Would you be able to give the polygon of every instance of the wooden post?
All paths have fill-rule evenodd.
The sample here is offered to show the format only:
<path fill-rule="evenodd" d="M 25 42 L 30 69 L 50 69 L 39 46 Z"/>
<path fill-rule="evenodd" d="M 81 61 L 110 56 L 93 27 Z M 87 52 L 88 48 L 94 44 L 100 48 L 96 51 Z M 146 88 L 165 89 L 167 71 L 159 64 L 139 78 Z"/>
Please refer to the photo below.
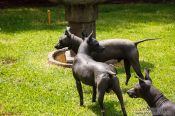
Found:
<path fill-rule="evenodd" d="M 48 24 L 51 24 L 51 11 L 49 10 L 47 11 L 48 17 Z"/>

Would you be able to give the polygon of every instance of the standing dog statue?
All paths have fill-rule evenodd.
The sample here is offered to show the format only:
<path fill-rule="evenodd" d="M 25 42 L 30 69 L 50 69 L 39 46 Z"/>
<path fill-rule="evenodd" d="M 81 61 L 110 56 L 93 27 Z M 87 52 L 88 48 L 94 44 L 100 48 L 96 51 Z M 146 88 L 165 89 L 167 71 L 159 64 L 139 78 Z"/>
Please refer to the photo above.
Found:
<path fill-rule="evenodd" d="M 145 80 L 140 79 L 138 84 L 136 84 L 134 88 L 131 89 L 127 92 L 130 97 L 133 98 L 142 98 L 146 101 L 150 108 L 152 112 L 153 116 L 175 116 L 175 104 L 170 101 L 157 89 L 152 85 L 152 83 L 151 79 L 149 75 L 149 70 L 147 69 L 145 69 Z"/>
<path fill-rule="evenodd" d="M 104 49 L 103 47 L 99 45 L 98 41 L 96 39 L 92 38 L 92 33 L 87 37 L 86 37 L 84 41 L 81 44 L 79 48 L 72 67 L 73 75 L 75 79 L 76 83 L 76 85 L 80 98 L 80 104 L 82 107 L 83 103 L 83 94 L 81 82 L 87 85 L 89 85 L 93 87 L 93 93 L 92 102 L 95 102 L 96 100 L 96 91 L 97 93 L 98 101 L 99 103 L 102 115 L 105 115 L 104 107 L 103 102 L 104 97 L 106 90 L 107 92 L 112 89 L 117 96 L 120 102 L 123 113 L 124 116 L 126 116 L 127 115 L 123 101 L 122 93 L 120 87 L 118 78 L 116 76 L 116 72 L 114 68 L 110 65 L 101 62 L 97 62 L 95 61 L 89 56 L 92 51 L 99 52 L 103 51 Z"/>
<path fill-rule="evenodd" d="M 137 47 L 138 44 L 145 41 L 152 40 L 156 40 L 154 39 L 147 39 L 134 42 L 131 41 L 126 39 L 110 39 L 108 40 L 100 41 L 99 44 L 105 48 L 104 52 L 98 53 L 92 51 L 90 55 L 91 55 L 93 59 L 97 61 L 104 62 L 110 60 L 119 60 L 119 61 L 123 59 L 124 61 L 124 65 L 126 73 L 126 80 L 125 84 L 127 85 L 129 80 L 131 76 L 130 71 L 130 66 L 132 66 L 137 75 L 141 78 L 144 78 L 141 72 L 141 69 L 139 61 L 139 55 Z M 58 44 L 55 45 L 56 50 L 57 49 L 61 49 L 62 48 L 67 47 L 77 53 L 78 49 L 80 45 L 83 41 L 82 38 L 80 38 L 70 33 L 69 28 L 67 28 L 64 35 L 60 38 Z"/>

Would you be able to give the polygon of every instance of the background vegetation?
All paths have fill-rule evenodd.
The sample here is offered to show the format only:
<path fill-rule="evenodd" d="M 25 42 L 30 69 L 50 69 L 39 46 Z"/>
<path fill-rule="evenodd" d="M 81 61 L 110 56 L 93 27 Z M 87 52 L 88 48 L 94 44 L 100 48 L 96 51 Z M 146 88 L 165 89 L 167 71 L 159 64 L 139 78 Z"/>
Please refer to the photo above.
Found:
<path fill-rule="evenodd" d="M 54 46 L 57 42 L 58 38 L 62 35 L 67 24 L 64 20 L 64 9 L 61 5 L 56 7 L 42 7 L 38 8 L 34 7 L 27 7 L 9 8 L 0 10 L 0 89 L 0 114 L 3 115 L 78 115 L 100 115 L 99 107 L 97 103 L 91 103 L 91 88 L 87 86 L 83 86 L 84 94 L 85 107 L 80 107 L 78 94 L 75 86 L 75 82 L 72 75 L 71 69 L 66 69 L 52 65 L 47 64 L 47 56 L 49 52 L 54 50 Z M 146 42 L 139 45 L 138 47 L 140 54 L 140 60 L 142 68 L 147 67 L 151 69 L 151 75 L 154 85 L 162 91 L 167 97 L 173 101 L 175 101 L 175 91 L 174 87 L 175 83 L 175 53 L 174 55 L 175 47 L 175 9 L 174 5 L 162 4 L 127 4 L 123 5 L 101 5 L 99 8 L 99 17 L 97 21 L 97 39 L 102 40 L 112 38 L 127 38 L 134 41 L 146 38 L 161 38 L 161 40 Z M 141 99 L 132 99 L 128 97 L 126 91 L 139 81 L 134 76 L 135 74 L 132 70 L 132 77 L 128 86 L 125 86 L 125 73 L 123 67 L 119 65 L 118 70 L 118 75 L 123 93 L 127 112 L 129 116 L 133 116 L 139 113 L 144 113 L 147 109 L 147 104 Z M 107 115 L 113 115 L 117 114 L 122 115 L 120 105 L 117 98 L 113 92 L 105 95 L 104 103 L 106 108 Z M 47 9 L 50 9 L 52 14 L 52 25 L 47 25 Z"/>

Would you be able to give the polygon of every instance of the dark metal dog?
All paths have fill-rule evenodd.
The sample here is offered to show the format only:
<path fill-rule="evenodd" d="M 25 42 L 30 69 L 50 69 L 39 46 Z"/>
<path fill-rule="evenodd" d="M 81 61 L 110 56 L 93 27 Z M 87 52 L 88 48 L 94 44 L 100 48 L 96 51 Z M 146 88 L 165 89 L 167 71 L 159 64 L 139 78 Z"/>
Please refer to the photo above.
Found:
<path fill-rule="evenodd" d="M 147 69 L 145 69 L 145 80 L 140 79 L 138 84 L 136 84 L 134 88 L 131 89 L 127 92 L 130 97 L 133 98 L 142 98 L 146 101 L 150 108 L 152 112 L 152 114 L 158 116 L 156 115 L 163 116 L 175 116 L 175 104 L 170 101 L 157 89 L 152 85 L 152 81 L 149 75 L 149 70 Z"/>
<path fill-rule="evenodd" d="M 132 66 L 137 75 L 141 78 L 144 78 L 141 72 L 141 69 L 139 61 L 139 55 L 137 47 L 138 44 L 145 41 L 152 40 L 156 40 L 154 39 L 147 39 L 134 42 L 131 41 L 126 39 L 108 39 L 110 40 L 99 41 L 100 45 L 104 47 L 106 49 L 102 52 L 100 53 L 97 53 L 92 51 L 90 55 L 91 56 L 92 56 L 94 60 L 98 61 L 103 62 L 110 60 L 114 60 L 118 59 L 120 62 L 120 60 L 124 60 L 124 65 L 126 73 L 126 80 L 125 84 L 127 85 L 129 80 L 131 76 L 130 71 L 130 66 Z M 67 47 L 77 53 L 79 47 L 83 40 L 75 35 L 70 33 L 69 28 L 67 28 L 64 34 L 59 40 L 58 45 L 57 43 L 55 47 L 56 49 L 60 49 L 62 48 Z"/>
<path fill-rule="evenodd" d="M 120 87 L 118 78 L 117 78 L 115 69 L 112 66 L 105 63 L 99 62 L 94 61 L 89 55 L 92 51 L 99 52 L 103 51 L 105 49 L 101 46 L 100 46 L 97 40 L 92 38 L 92 32 L 81 44 L 78 51 L 73 64 L 72 69 L 74 77 L 76 81 L 76 85 L 80 98 L 80 105 L 83 105 L 83 94 L 81 82 L 87 85 L 89 85 L 93 87 L 93 91 L 92 102 L 95 102 L 96 100 L 96 91 L 97 93 L 98 101 L 99 103 L 102 115 L 106 114 L 105 113 L 104 110 L 103 101 L 105 93 L 112 89 L 114 91 L 118 98 L 120 102 L 123 113 L 126 116 L 125 106 L 124 106 L 122 94 Z"/>

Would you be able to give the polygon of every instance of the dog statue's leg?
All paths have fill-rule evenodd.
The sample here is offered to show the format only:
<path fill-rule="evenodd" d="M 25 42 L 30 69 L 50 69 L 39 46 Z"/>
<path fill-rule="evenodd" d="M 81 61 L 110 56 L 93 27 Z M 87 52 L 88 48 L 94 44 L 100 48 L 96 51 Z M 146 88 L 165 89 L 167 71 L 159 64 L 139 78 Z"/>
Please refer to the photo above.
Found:
<path fill-rule="evenodd" d="M 93 88 L 92 101 L 92 102 L 96 102 L 96 86 L 94 84 Z"/>
<path fill-rule="evenodd" d="M 105 90 L 98 89 L 98 102 L 100 106 L 100 111 L 101 109 L 102 116 L 105 116 L 105 111 L 103 103 L 105 92 Z"/>
<path fill-rule="evenodd" d="M 123 100 L 122 92 L 120 86 L 119 81 L 117 77 L 113 77 L 112 79 L 113 79 L 112 83 L 113 81 L 113 88 L 112 88 L 114 92 L 117 96 L 120 102 L 120 103 L 122 110 L 124 116 L 127 116 L 126 109 L 125 111 L 125 106 Z"/>
<path fill-rule="evenodd" d="M 76 85 L 80 98 L 80 106 L 83 106 L 83 95 L 82 86 L 80 81 L 76 80 Z"/>
<path fill-rule="evenodd" d="M 125 85 L 127 85 L 131 76 L 130 69 L 131 64 L 130 64 L 128 60 L 124 59 L 124 66 L 126 74 L 126 80 Z"/>
<path fill-rule="evenodd" d="M 100 111 L 101 109 L 102 116 L 105 116 L 105 111 L 103 103 L 105 92 L 107 90 L 108 84 L 105 82 L 107 81 L 102 79 L 104 78 L 98 77 L 101 79 L 97 80 L 97 92 L 98 102 L 100 106 Z"/>
<path fill-rule="evenodd" d="M 131 58 L 130 62 L 133 68 L 136 73 L 140 78 L 144 79 L 144 77 L 141 71 L 141 68 L 138 58 Z"/>

